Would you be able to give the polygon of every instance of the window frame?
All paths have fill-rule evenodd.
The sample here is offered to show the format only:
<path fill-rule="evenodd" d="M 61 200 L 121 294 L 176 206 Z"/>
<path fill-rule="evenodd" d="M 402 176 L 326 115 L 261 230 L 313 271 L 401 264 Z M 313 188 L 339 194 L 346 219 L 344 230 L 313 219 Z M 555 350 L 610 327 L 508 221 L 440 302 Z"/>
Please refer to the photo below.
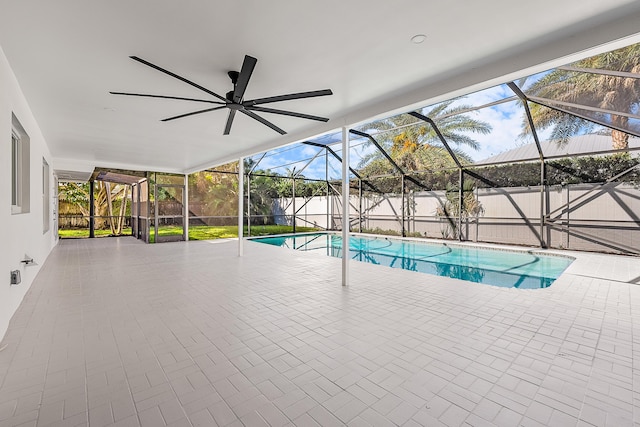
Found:
<path fill-rule="evenodd" d="M 22 189 L 24 184 L 22 177 L 23 173 L 22 168 L 22 139 L 19 132 L 12 126 L 11 133 L 11 148 L 12 152 L 11 157 L 11 210 L 12 214 L 17 214 L 22 213 Z"/>
<path fill-rule="evenodd" d="M 43 234 L 47 233 L 50 229 L 50 221 L 51 217 L 50 210 L 50 168 L 49 164 L 43 156 L 42 161 L 42 191 L 43 213 Z"/>

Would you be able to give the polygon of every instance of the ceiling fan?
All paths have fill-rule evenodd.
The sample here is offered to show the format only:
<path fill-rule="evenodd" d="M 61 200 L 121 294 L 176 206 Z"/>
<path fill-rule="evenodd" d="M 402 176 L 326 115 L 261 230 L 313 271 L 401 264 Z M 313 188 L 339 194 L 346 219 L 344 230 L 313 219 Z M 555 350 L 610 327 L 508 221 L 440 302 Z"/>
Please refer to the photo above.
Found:
<path fill-rule="evenodd" d="M 269 113 L 289 116 L 325 122 L 329 120 L 328 118 L 277 109 L 261 107 L 260 105 L 282 101 L 330 95 L 334 93 L 329 89 L 289 94 L 249 100 L 244 100 L 244 95 L 257 61 L 254 57 L 245 55 L 241 71 L 229 71 L 228 74 L 233 84 L 233 90 L 227 92 L 225 97 L 214 92 L 185 78 L 136 56 L 129 56 L 134 60 L 184 82 L 218 99 L 219 101 L 212 100 L 160 95 L 120 92 L 109 92 L 113 95 L 119 95 L 181 100 L 212 104 L 219 106 L 194 111 L 160 120 L 166 122 L 186 117 L 227 108 L 229 113 L 223 135 L 229 135 L 236 112 L 244 114 L 256 120 L 277 132 L 284 135 L 285 131 L 257 114 L 255 112 Z"/>

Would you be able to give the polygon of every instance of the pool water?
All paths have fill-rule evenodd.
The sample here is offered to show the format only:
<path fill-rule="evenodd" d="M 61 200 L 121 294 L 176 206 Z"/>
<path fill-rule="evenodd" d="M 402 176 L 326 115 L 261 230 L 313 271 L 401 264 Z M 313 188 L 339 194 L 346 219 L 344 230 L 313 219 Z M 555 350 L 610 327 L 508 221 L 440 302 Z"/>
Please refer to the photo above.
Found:
<path fill-rule="evenodd" d="M 533 251 L 502 250 L 486 248 L 404 240 L 380 237 L 351 236 L 349 240 L 349 255 L 351 259 L 386 266 L 497 286 L 525 289 L 546 288 L 572 263 L 573 257 L 543 255 Z M 254 238 L 253 241 L 304 251 L 312 251 L 336 257 L 342 257 L 342 235 L 327 233 L 317 233 Z"/>

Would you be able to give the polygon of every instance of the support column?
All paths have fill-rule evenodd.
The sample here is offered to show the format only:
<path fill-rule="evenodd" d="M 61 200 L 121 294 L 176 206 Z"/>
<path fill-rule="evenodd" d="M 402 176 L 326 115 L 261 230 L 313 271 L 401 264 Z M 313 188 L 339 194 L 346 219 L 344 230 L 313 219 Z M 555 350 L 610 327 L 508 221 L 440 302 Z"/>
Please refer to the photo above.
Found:
<path fill-rule="evenodd" d="M 462 221 L 463 206 L 464 196 L 463 191 L 464 175 L 463 168 L 459 168 L 459 201 L 458 224 L 458 237 L 459 241 L 462 241 Z"/>
<path fill-rule="evenodd" d="M 327 223 L 326 226 L 326 230 L 332 229 L 331 224 L 331 215 L 330 194 L 330 190 L 328 164 L 329 152 L 327 147 L 325 147 L 325 154 L 326 158 L 325 161 L 325 174 L 326 186 L 327 208 L 327 212 L 326 219 Z"/>
<path fill-rule="evenodd" d="M 244 159 L 240 157 L 238 168 L 238 256 L 243 256 L 243 236 L 244 214 Z"/>
<path fill-rule="evenodd" d="M 342 131 L 342 214 L 342 286 L 347 286 L 349 281 L 349 223 L 349 165 L 349 133 L 347 128 L 343 126 Z"/>
<path fill-rule="evenodd" d="M 406 237 L 405 226 L 405 214 L 406 216 L 405 207 L 405 175 L 401 175 L 401 199 L 402 203 L 401 208 L 401 214 L 402 218 L 401 223 L 401 229 L 402 227 L 401 235 L 402 237 Z"/>
<path fill-rule="evenodd" d="M 358 211 L 359 217 L 359 232 L 362 233 L 362 223 L 363 219 L 362 210 L 362 180 L 360 179 L 358 180 L 359 186 L 358 188 L 359 192 L 359 199 L 358 197 L 359 203 L 359 213 Z"/>
<path fill-rule="evenodd" d="M 156 177 L 153 188 L 154 190 L 154 243 L 158 243 L 158 239 L 159 231 L 158 233 L 159 223 L 159 196 L 157 178 L 157 174 Z"/>
<path fill-rule="evenodd" d="M 94 187 L 94 182 L 92 179 L 89 183 L 89 211 L 90 209 L 89 216 L 89 238 L 95 238 L 95 210 Z"/>
<path fill-rule="evenodd" d="M 570 184 L 566 184 L 566 213 L 565 218 L 566 216 L 565 222 L 566 226 L 565 227 L 565 249 L 570 249 L 570 209 L 571 205 L 570 194 Z"/>
<path fill-rule="evenodd" d="M 546 246 L 544 230 L 545 228 L 545 203 L 546 181 L 546 170 L 545 163 L 544 159 L 541 159 L 540 182 L 540 188 L 541 186 L 540 195 L 540 247 L 545 248 Z"/>
<path fill-rule="evenodd" d="M 295 172 L 294 174 L 292 178 L 292 205 L 293 209 L 292 216 L 292 228 L 294 235 L 296 232 L 296 204 L 295 200 L 296 196 L 295 191 L 296 182 L 295 178 Z"/>
<path fill-rule="evenodd" d="M 183 235 L 185 241 L 189 241 L 189 183 L 188 179 L 189 175 L 185 173 L 184 182 L 183 202 L 184 216 L 184 225 L 183 229 L 184 237 Z"/>
<path fill-rule="evenodd" d="M 250 193 L 251 195 L 250 187 L 251 173 L 251 169 L 247 174 L 247 224 L 248 232 L 247 234 L 250 238 L 251 234 L 251 229 L 250 231 L 251 226 L 250 221 L 251 223 L 251 208 Z"/>

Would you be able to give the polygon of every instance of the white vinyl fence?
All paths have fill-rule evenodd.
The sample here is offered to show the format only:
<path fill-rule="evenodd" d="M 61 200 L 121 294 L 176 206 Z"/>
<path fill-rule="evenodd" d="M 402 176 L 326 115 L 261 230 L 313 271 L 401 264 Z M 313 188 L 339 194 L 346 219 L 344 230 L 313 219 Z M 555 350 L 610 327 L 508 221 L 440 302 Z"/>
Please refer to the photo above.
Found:
<path fill-rule="evenodd" d="M 539 186 L 504 188 L 476 189 L 475 193 L 483 208 L 484 214 L 464 220 L 462 227 L 463 240 L 531 246 L 540 246 L 543 242 L 547 247 L 600 252 L 640 254 L 640 191 L 632 185 L 623 183 L 601 184 L 584 184 L 560 186 L 549 186 L 544 193 Z M 435 238 L 457 237 L 452 232 L 449 219 L 436 216 L 437 207 L 446 200 L 444 191 L 409 192 L 405 197 L 404 212 L 400 195 L 364 197 L 359 201 L 357 195 L 350 198 L 351 231 L 384 231 L 401 234 L 404 226 L 405 235 Z M 338 196 L 308 198 L 295 198 L 296 226 L 315 226 L 331 229 L 341 229 L 341 200 Z M 287 215 L 286 223 L 291 224 L 294 204 L 291 198 L 274 201 L 274 211 Z M 541 226 L 541 214 L 545 215 L 544 226 Z M 453 222 L 457 225 L 457 218 L 451 218 Z"/>

